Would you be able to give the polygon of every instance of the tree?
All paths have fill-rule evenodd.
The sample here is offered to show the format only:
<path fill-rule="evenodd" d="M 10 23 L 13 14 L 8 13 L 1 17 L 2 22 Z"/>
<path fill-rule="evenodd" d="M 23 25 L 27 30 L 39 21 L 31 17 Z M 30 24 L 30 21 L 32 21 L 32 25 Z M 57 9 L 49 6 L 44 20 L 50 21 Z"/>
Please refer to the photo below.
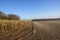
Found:
<path fill-rule="evenodd" d="M 18 15 L 12 14 L 8 14 L 8 19 L 11 20 L 20 20 L 20 17 Z"/>
<path fill-rule="evenodd" d="M 20 20 L 20 17 L 17 15 L 13 14 L 9 14 L 7 15 L 1 11 L 0 12 L 0 19 L 4 19 L 11 20 Z"/>
<path fill-rule="evenodd" d="M 7 18 L 6 14 L 1 11 L 0 12 L 0 19 L 7 19 Z"/>

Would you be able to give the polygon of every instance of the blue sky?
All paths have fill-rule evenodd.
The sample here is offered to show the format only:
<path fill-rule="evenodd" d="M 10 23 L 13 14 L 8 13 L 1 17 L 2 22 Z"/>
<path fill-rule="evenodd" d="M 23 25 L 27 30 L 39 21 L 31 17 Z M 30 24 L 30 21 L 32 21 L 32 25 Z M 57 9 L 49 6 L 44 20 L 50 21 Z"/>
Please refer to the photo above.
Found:
<path fill-rule="evenodd" d="M 45 18 L 59 18 L 60 16 L 60 0 L 0 0 L 0 11 L 2 11 L 7 14 L 12 13 L 20 16 L 22 20 L 23 19 L 34 19 L 38 18 L 36 19 Z"/>

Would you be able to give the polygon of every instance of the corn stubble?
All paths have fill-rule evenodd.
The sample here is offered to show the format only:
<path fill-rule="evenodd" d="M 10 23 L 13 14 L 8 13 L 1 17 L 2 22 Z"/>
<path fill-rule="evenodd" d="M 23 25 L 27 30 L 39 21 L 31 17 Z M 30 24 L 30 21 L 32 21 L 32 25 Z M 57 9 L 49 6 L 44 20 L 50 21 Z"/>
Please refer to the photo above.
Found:
<path fill-rule="evenodd" d="M 32 37 L 31 33 L 32 35 L 32 21 L 24 21 L 26 20 L 22 21 L 20 21 L 16 20 L 18 21 L 14 20 L 0 20 L 0 40 L 27 40 L 31 37 Z"/>

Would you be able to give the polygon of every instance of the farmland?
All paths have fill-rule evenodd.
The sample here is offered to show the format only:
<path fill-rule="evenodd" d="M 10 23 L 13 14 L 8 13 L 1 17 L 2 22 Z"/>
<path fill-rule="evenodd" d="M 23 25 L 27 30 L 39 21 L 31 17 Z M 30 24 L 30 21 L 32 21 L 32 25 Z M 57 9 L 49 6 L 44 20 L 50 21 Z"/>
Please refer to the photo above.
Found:
<path fill-rule="evenodd" d="M 32 21 L 26 21 L 28 20 L 24 21 L 26 20 L 21 21 L 9 20 L 0 20 L 0 40 L 28 40 L 31 36 L 32 38 Z"/>
<path fill-rule="evenodd" d="M 46 21 L 38 21 L 24 20 L 0 20 L 0 40 L 60 40 L 60 20 Z"/>
<path fill-rule="evenodd" d="M 35 39 L 38 40 L 60 40 L 60 20 L 54 20 L 52 21 L 33 21 L 34 27 L 36 32 L 35 35 Z"/>

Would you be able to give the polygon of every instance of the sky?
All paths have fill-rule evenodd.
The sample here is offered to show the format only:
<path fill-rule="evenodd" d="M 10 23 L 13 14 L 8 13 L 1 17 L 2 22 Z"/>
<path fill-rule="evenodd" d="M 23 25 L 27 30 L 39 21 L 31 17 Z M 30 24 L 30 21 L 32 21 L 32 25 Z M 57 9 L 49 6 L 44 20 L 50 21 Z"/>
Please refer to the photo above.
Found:
<path fill-rule="evenodd" d="M 60 18 L 60 0 L 0 0 L 0 11 L 4 12 L 4 13 L 8 14 L 12 13 L 20 16 L 21 19 L 37 19 L 50 18 Z"/>

